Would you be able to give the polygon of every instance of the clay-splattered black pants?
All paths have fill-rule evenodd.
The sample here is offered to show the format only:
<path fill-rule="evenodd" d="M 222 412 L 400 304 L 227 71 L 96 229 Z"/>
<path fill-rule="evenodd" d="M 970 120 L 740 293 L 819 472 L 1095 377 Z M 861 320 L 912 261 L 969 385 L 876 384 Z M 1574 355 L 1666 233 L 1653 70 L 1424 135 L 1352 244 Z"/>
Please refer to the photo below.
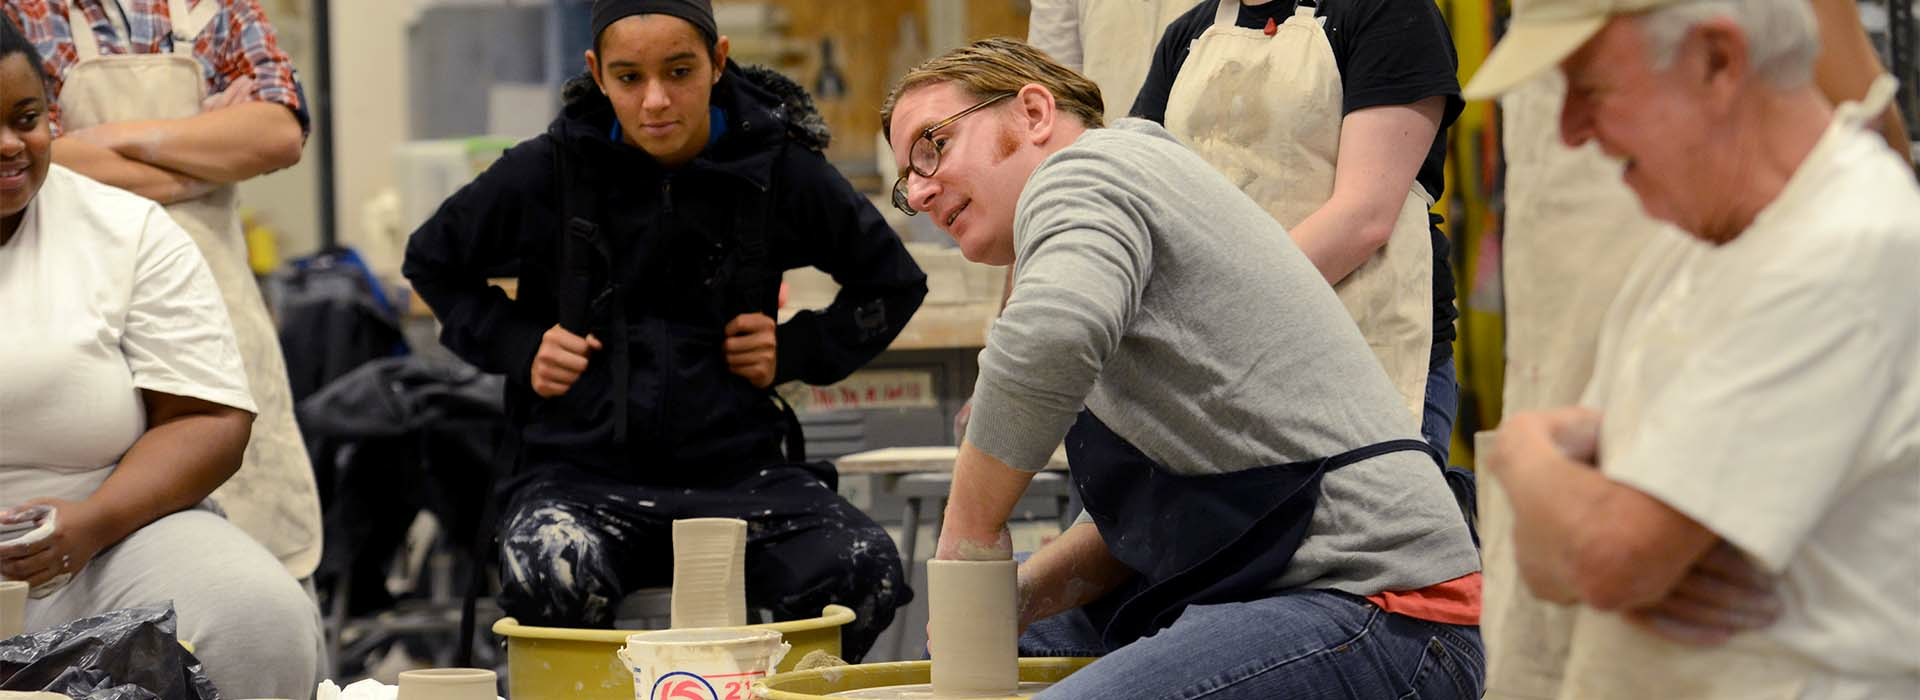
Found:
<path fill-rule="evenodd" d="M 727 488 L 704 489 L 640 486 L 571 473 L 562 478 L 535 480 L 516 490 L 503 514 L 501 608 L 524 624 L 573 627 L 610 627 L 620 598 L 633 590 L 672 584 L 671 522 L 681 518 L 730 517 L 748 521 L 746 593 L 748 608 L 769 608 L 779 621 L 818 617 L 826 604 L 842 604 L 856 611 L 857 620 L 843 629 L 843 651 L 847 661 L 858 662 L 913 594 L 903 580 L 902 564 L 893 541 L 881 527 L 806 470 L 794 465 L 773 466 Z"/>

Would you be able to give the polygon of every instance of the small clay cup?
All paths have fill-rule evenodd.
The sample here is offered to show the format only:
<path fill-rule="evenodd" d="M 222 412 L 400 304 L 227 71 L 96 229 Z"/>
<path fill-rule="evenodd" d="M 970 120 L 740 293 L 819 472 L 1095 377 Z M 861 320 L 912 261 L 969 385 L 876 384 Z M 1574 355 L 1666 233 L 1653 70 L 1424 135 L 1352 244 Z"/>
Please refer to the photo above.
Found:
<path fill-rule="evenodd" d="M 472 668 L 444 668 L 406 671 L 399 673 L 398 700 L 497 700 L 497 674 L 492 670 Z"/>

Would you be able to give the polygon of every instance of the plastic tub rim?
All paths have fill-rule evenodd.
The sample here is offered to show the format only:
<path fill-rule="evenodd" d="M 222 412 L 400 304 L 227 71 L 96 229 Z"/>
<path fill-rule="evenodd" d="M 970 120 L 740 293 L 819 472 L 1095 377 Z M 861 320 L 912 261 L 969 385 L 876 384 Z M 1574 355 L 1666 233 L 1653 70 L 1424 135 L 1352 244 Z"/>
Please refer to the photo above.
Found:
<path fill-rule="evenodd" d="M 533 626 L 520 624 L 514 617 L 504 617 L 492 624 L 491 631 L 501 637 L 586 642 L 593 642 L 624 645 L 629 635 L 645 630 L 611 630 Z M 745 628 L 778 631 L 784 636 L 791 633 L 811 631 L 833 627 L 842 627 L 854 621 L 856 616 L 852 609 L 838 604 L 829 604 L 822 609 L 822 615 L 816 618 L 750 625 Z"/>

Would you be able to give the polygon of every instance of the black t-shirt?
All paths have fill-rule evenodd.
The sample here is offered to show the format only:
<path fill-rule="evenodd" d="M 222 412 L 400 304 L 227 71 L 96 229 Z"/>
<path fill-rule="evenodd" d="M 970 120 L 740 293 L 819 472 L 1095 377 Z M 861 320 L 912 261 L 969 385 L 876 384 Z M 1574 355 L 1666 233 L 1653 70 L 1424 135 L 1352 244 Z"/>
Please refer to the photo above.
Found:
<path fill-rule="evenodd" d="M 1443 193 L 1447 130 L 1464 108 L 1457 76 L 1457 58 L 1449 28 L 1433 0 L 1323 0 L 1318 9 L 1341 75 L 1344 115 L 1368 107 L 1411 104 L 1435 95 L 1446 98 L 1439 131 L 1415 180 L 1437 200 Z M 1157 47 L 1148 74 L 1129 113 L 1164 124 L 1168 96 L 1194 41 L 1213 25 L 1217 2 L 1204 0 L 1170 23 Z M 1455 311 L 1449 240 L 1434 227 L 1430 234 L 1435 254 L 1433 363 L 1451 359 Z M 1241 6 L 1236 25 L 1248 28 L 1264 28 L 1270 19 L 1283 24 L 1294 12 L 1293 1 L 1275 0 L 1259 6 Z"/>

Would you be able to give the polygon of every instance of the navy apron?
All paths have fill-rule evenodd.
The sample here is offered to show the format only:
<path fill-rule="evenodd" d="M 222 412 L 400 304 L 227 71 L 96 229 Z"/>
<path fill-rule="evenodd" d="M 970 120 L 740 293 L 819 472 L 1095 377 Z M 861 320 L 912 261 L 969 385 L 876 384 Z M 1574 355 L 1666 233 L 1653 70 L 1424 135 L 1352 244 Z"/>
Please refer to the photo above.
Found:
<path fill-rule="evenodd" d="M 1320 480 L 1332 470 L 1388 453 L 1411 451 L 1436 454 L 1423 440 L 1405 439 L 1377 443 L 1325 458 L 1220 474 L 1178 475 L 1158 464 L 1105 425 L 1089 411 L 1083 410 L 1065 439 L 1072 481 L 1111 554 L 1138 574 L 1136 581 L 1086 609 L 1111 650 L 1170 626 L 1189 605 L 1241 602 L 1261 598 L 1286 570 L 1307 533 L 1320 492 Z"/>

